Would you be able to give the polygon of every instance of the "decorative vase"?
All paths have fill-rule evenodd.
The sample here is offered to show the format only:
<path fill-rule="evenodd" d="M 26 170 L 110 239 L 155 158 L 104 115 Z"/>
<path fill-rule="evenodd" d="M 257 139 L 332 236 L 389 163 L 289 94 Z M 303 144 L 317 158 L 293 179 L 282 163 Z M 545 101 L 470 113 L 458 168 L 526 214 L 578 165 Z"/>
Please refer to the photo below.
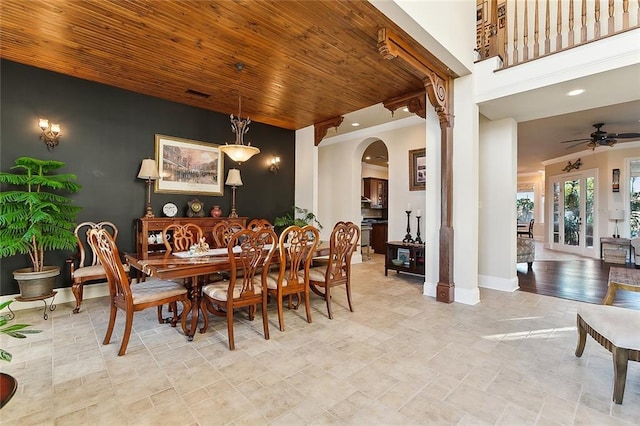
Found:
<path fill-rule="evenodd" d="M 13 271 L 13 275 L 19 286 L 22 298 L 27 299 L 38 298 L 52 294 L 54 285 L 56 278 L 60 273 L 60 268 L 57 266 L 45 266 L 42 272 L 33 272 L 33 268 L 24 268 Z"/>
<path fill-rule="evenodd" d="M 220 217 L 222 216 L 222 212 L 219 206 L 218 205 L 214 205 L 210 213 L 212 217 Z"/>

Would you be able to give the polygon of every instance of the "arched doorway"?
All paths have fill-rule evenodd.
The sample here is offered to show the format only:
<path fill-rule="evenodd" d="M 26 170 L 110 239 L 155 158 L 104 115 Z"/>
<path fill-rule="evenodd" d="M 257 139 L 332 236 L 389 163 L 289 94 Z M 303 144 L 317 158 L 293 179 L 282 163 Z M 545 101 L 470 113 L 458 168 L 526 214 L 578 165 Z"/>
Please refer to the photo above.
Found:
<path fill-rule="evenodd" d="M 388 187 L 389 169 L 388 165 L 389 155 L 387 147 L 383 141 L 378 139 L 372 139 L 364 150 L 361 160 L 361 201 L 360 205 L 361 217 L 361 244 L 363 252 L 363 261 L 369 259 L 371 252 L 383 255 L 388 235 Z"/>

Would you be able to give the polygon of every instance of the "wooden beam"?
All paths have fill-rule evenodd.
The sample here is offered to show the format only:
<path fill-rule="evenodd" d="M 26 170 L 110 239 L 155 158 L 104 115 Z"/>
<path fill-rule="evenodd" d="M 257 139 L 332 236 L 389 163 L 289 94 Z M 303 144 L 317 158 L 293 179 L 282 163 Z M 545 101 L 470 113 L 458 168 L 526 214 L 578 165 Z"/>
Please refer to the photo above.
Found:
<path fill-rule="evenodd" d="M 452 113 L 453 91 L 453 81 L 455 77 L 448 68 L 438 67 L 420 55 L 408 45 L 406 41 L 386 28 L 380 28 L 378 32 L 378 51 L 385 59 L 394 60 L 399 60 L 412 71 L 423 79 L 428 99 L 434 107 L 439 119 L 441 131 L 441 223 L 439 233 L 439 278 L 436 289 L 436 300 L 445 303 L 452 303 L 454 299 L 455 284 L 453 280 L 454 252 L 453 246 L 454 238 L 454 230 L 452 225 L 453 179 L 452 165 L 453 161 L 453 117 Z"/>
<path fill-rule="evenodd" d="M 339 116 L 314 124 L 314 142 L 315 146 L 318 146 L 322 139 L 326 136 L 328 129 L 332 127 L 336 128 L 340 126 L 344 119 L 344 116 Z"/>
<path fill-rule="evenodd" d="M 416 92 L 389 99 L 383 102 L 384 107 L 390 110 L 393 114 L 398 108 L 407 107 L 409 111 L 423 118 L 426 118 L 426 90 Z"/>

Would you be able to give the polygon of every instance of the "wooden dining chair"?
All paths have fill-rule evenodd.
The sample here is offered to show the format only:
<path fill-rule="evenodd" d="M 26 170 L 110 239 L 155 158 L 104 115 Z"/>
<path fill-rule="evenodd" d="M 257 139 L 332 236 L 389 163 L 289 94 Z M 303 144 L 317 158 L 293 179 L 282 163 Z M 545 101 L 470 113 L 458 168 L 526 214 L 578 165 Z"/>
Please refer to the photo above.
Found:
<path fill-rule="evenodd" d="M 344 285 L 346 289 L 347 298 L 350 311 L 353 312 L 350 283 L 351 259 L 353 253 L 357 246 L 360 234 L 359 227 L 351 222 L 338 222 L 333 228 L 330 239 L 330 251 L 327 265 L 315 267 L 309 269 L 309 285 L 311 290 L 325 299 L 329 318 L 332 319 L 331 300 L 331 288 L 342 285 Z"/>
<path fill-rule="evenodd" d="M 248 229 L 255 230 L 263 228 L 268 228 L 273 229 L 274 227 L 272 223 L 266 219 L 253 219 L 247 224 L 246 228 Z"/>
<path fill-rule="evenodd" d="M 243 225 L 237 222 L 233 222 L 224 220 L 215 224 L 212 230 L 214 244 L 216 248 L 226 248 L 231 238 L 235 233 L 245 229 Z"/>
<path fill-rule="evenodd" d="M 201 241 L 203 237 L 203 231 L 199 226 L 193 223 L 187 223 L 185 224 L 171 224 L 165 227 L 162 232 L 163 240 L 167 253 L 171 253 L 173 251 L 188 251 L 191 246 Z"/>
<path fill-rule="evenodd" d="M 319 230 L 311 225 L 301 227 L 293 225 L 288 227 L 281 233 L 278 244 L 279 252 L 279 269 L 274 275 L 273 271 L 267 275 L 267 290 L 269 295 L 274 297 L 276 301 L 280 331 L 284 331 L 283 304 L 282 300 L 284 296 L 288 296 L 288 309 L 292 308 L 291 297 L 296 294 L 297 298 L 295 309 L 299 308 L 302 293 L 304 299 L 307 322 L 312 323 L 309 296 L 309 271 L 313 254 L 319 242 Z"/>
<path fill-rule="evenodd" d="M 105 270 L 110 293 L 110 317 L 103 345 L 109 344 L 115 323 L 118 309 L 124 310 L 126 316 L 124 333 L 118 355 L 125 355 L 132 329 L 134 313 L 150 307 L 160 306 L 180 301 L 183 306 L 183 312 L 189 312 L 191 304 L 187 289 L 183 286 L 175 282 L 155 279 L 150 279 L 132 286 L 129 275 L 125 272 L 116 243 L 107 230 L 98 228 L 89 231 L 89 239 Z M 186 328 L 186 315 L 182 315 L 182 327 L 184 334 L 188 334 Z M 173 319 L 170 324 L 175 328 L 177 321 L 177 312 L 174 311 Z"/>
<path fill-rule="evenodd" d="M 78 313 L 83 299 L 83 289 L 86 282 L 101 280 L 106 280 L 106 274 L 103 265 L 101 264 L 97 255 L 89 243 L 88 236 L 90 229 L 106 229 L 115 241 L 118 235 L 118 229 L 114 223 L 106 221 L 96 222 L 87 221 L 78 224 L 74 230 L 74 235 L 77 242 L 77 251 L 73 256 L 65 261 L 69 266 L 72 290 L 76 303 L 73 313 Z M 124 269 L 129 274 L 129 266 L 125 264 Z"/>
<path fill-rule="evenodd" d="M 214 315 L 226 317 L 230 350 L 235 350 L 234 335 L 234 309 L 248 307 L 250 320 L 254 319 L 255 310 L 257 305 L 261 305 L 264 333 L 265 339 L 269 340 L 269 333 L 267 313 L 267 297 L 266 286 L 268 267 L 276 248 L 277 237 L 272 229 L 262 229 L 254 231 L 245 229 L 234 234 L 230 240 L 227 247 L 231 270 L 229 281 L 214 283 L 204 286 L 202 290 L 201 308 L 204 313 L 204 325 L 200 330 L 201 334 L 205 332 L 208 326 L 208 320 L 207 311 Z"/>

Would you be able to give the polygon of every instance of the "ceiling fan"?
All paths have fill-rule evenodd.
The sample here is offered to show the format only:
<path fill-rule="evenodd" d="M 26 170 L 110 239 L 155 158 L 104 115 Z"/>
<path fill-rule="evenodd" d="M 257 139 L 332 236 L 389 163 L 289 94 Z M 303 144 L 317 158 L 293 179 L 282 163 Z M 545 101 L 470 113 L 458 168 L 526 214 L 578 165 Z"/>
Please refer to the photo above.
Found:
<path fill-rule="evenodd" d="M 636 138 L 640 138 L 640 133 L 610 133 L 600 129 L 605 124 L 603 123 L 593 124 L 593 127 L 597 129 L 590 134 L 590 138 L 585 138 L 563 141 L 559 143 L 566 143 L 577 142 L 567 147 L 569 149 L 580 145 L 587 142 L 587 147 L 594 149 L 599 146 L 613 146 L 618 142 L 617 139 Z"/>

